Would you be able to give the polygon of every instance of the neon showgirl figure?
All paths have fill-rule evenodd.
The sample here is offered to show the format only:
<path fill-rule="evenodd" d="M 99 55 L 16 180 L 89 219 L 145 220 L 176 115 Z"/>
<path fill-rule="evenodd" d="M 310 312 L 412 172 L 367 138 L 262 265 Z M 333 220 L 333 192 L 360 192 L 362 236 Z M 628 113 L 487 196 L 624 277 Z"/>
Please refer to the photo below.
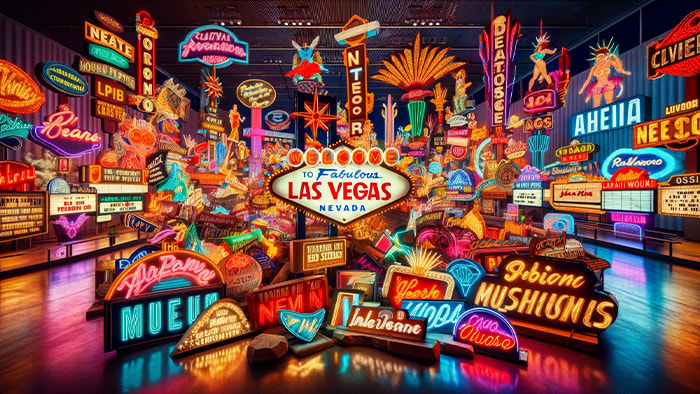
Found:
<path fill-rule="evenodd" d="M 530 59 L 534 62 L 533 74 L 528 86 L 528 91 L 531 91 L 535 82 L 541 83 L 544 79 L 550 86 L 552 83 L 552 78 L 547 72 L 547 65 L 543 59 L 548 54 L 552 54 L 556 53 L 556 48 L 552 49 L 548 48 L 550 42 L 550 38 L 546 33 L 536 38 L 535 51 L 530 55 Z"/>
<path fill-rule="evenodd" d="M 626 75 L 631 75 L 631 72 L 624 70 L 622 62 L 618 55 L 618 46 L 611 41 L 606 45 L 603 40 L 603 45 L 596 48 L 590 47 L 593 51 L 593 58 L 587 60 L 594 60 L 594 64 L 589 73 L 588 77 L 578 93 L 579 95 L 586 91 L 586 98 L 585 102 L 587 102 L 593 97 L 594 108 L 598 107 L 601 102 L 601 98 L 605 98 L 605 104 L 610 104 L 621 96 L 624 88 L 622 83 L 625 77 L 620 76 L 610 76 L 612 67 L 619 73 Z M 616 97 L 612 97 L 617 86 L 620 88 Z M 596 78 L 595 82 L 590 83 L 593 76 Z"/>

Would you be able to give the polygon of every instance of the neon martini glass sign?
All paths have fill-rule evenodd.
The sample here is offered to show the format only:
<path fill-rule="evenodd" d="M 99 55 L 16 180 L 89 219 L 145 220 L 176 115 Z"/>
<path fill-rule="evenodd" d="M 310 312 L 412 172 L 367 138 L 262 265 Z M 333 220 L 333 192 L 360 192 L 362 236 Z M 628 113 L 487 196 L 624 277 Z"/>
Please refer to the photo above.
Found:
<path fill-rule="evenodd" d="M 61 105 L 57 112 L 47 116 L 45 121 L 31 129 L 29 135 L 32 140 L 59 155 L 65 157 L 78 157 L 101 148 L 102 137 L 96 132 L 81 129 L 77 127 L 78 117 L 71 111 L 67 105 Z"/>
<path fill-rule="evenodd" d="M 232 63 L 248 64 L 248 43 L 238 40 L 236 36 L 226 28 L 214 25 L 206 25 L 192 30 L 186 37 L 184 41 L 179 43 L 179 50 L 178 54 L 180 62 L 188 62 L 197 61 L 207 66 L 212 66 L 218 68 L 226 67 Z"/>

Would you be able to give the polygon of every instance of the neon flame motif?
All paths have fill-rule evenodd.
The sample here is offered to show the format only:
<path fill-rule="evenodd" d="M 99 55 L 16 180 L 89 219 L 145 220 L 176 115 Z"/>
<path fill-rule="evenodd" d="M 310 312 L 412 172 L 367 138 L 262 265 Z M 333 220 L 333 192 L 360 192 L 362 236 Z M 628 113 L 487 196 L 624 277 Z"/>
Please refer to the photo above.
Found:
<path fill-rule="evenodd" d="M 610 104 L 620 97 L 624 89 L 623 83 L 624 77 L 618 76 L 610 76 L 612 67 L 619 73 L 626 75 L 631 75 L 631 72 L 624 70 L 622 62 L 618 55 L 618 47 L 611 39 L 607 44 L 603 40 L 603 46 L 599 45 L 595 48 L 591 46 L 593 58 L 587 60 L 594 60 L 594 65 L 590 70 L 586 80 L 578 93 L 579 95 L 586 91 L 586 98 L 585 102 L 588 102 L 592 96 L 594 109 L 601 105 L 601 99 L 604 98 L 606 104 Z M 615 89 L 619 87 L 617 96 L 613 97 Z M 589 85 L 593 76 L 597 79 Z"/>
<path fill-rule="evenodd" d="M 380 69 L 377 75 L 372 76 L 373 79 L 382 81 L 407 91 L 402 97 L 401 101 L 408 101 L 409 115 L 414 137 L 422 133 L 423 118 L 425 109 L 425 103 L 423 99 L 434 94 L 430 91 L 424 90 L 435 81 L 455 70 L 467 64 L 463 62 L 454 62 L 455 56 L 445 57 L 449 48 L 444 48 L 438 52 L 438 47 L 426 47 L 421 49 L 421 42 L 420 33 L 418 33 L 414 42 L 413 49 L 405 49 L 401 54 L 391 56 L 391 61 L 382 61 L 386 69 Z"/>
<path fill-rule="evenodd" d="M 67 157 L 78 157 L 91 151 L 100 150 L 102 139 L 98 133 L 80 129 L 76 127 L 79 118 L 65 105 L 62 105 L 57 112 L 47 116 L 42 125 L 36 126 L 30 131 L 30 136 L 32 140 L 56 153 L 57 155 Z"/>
<path fill-rule="evenodd" d="M 75 238 L 79 232 L 80 228 L 89 218 L 85 213 L 81 213 L 74 221 L 69 220 L 66 216 L 62 215 L 58 218 L 60 219 L 54 221 L 54 224 L 60 225 L 63 230 L 67 236 L 71 239 Z"/>
<path fill-rule="evenodd" d="M 451 275 L 459 286 L 457 286 L 457 290 L 461 297 L 468 300 L 471 289 L 486 275 L 484 268 L 476 261 L 469 259 L 459 259 L 451 262 L 447 267 L 446 272 Z"/>
<path fill-rule="evenodd" d="M 309 314 L 280 309 L 278 312 L 280 321 L 288 331 L 296 337 L 306 342 L 311 342 L 316 335 L 322 324 L 325 314 L 325 309 L 321 309 Z"/>

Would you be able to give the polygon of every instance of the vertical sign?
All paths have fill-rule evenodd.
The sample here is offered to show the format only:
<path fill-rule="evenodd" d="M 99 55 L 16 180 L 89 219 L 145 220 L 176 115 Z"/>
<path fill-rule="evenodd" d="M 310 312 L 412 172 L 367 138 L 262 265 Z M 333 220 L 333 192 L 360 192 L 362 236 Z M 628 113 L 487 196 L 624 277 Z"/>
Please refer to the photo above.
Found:
<path fill-rule="evenodd" d="M 155 41 L 158 37 L 158 32 L 154 27 L 154 22 L 150 15 L 147 11 L 140 11 L 136 16 L 136 23 L 135 25 L 138 36 L 137 59 L 137 95 L 155 96 Z"/>
<path fill-rule="evenodd" d="M 339 43 L 350 45 L 343 53 L 347 74 L 347 83 L 348 101 L 346 106 L 348 111 L 349 138 L 360 137 L 363 133 L 363 127 L 367 118 L 367 114 L 373 106 L 374 98 L 373 94 L 367 92 L 367 64 L 366 47 L 363 42 L 366 38 L 374 36 L 379 26 L 378 21 L 369 22 L 355 14 L 344 26 L 341 32 L 334 36 Z"/>

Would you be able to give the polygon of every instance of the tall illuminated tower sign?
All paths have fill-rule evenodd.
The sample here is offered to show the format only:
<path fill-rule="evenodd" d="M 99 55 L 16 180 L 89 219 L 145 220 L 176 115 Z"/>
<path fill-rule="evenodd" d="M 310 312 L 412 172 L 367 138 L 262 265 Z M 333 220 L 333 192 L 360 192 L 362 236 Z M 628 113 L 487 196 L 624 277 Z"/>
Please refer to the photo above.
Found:
<path fill-rule="evenodd" d="M 349 138 L 360 137 L 363 133 L 363 127 L 368 114 L 372 110 L 374 102 L 374 94 L 367 91 L 367 58 L 366 47 L 363 42 L 366 38 L 375 36 L 379 27 L 379 21 L 369 22 L 355 14 L 344 26 L 341 32 L 334 36 L 339 43 L 350 45 L 343 53 L 347 74 L 347 83 L 348 101 L 346 105 L 348 112 Z"/>
<path fill-rule="evenodd" d="M 136 22 L 135 26 L 138 34 L 137 59 L 137 95 L 155 96 L 155 41 L 158 37 L 158 32 L 154 26 L 154 22 L 150 15 L 147 11 L 140 11 L 136 16 Z"/>
<path fill-rule="evenodd" d="M 509 109 L 511 98 L 515 67 L 514 59 L 517 40 L 519 36 L 520 25 L 517 21 L 513 22 L 510 15 L 496 17 L 484 30 L 480 38 L 480 48 L 479 53 L 482 60 L 484 73 L 486 77 L 486 98 L 491 112 L 489 123 L 492 128 L 492 141 L 497 147 L 497 156 L 503 154 L 503 145 L 507 143 L 508 138 L 502 135 L 503 131 L 509 120 Z"/>

